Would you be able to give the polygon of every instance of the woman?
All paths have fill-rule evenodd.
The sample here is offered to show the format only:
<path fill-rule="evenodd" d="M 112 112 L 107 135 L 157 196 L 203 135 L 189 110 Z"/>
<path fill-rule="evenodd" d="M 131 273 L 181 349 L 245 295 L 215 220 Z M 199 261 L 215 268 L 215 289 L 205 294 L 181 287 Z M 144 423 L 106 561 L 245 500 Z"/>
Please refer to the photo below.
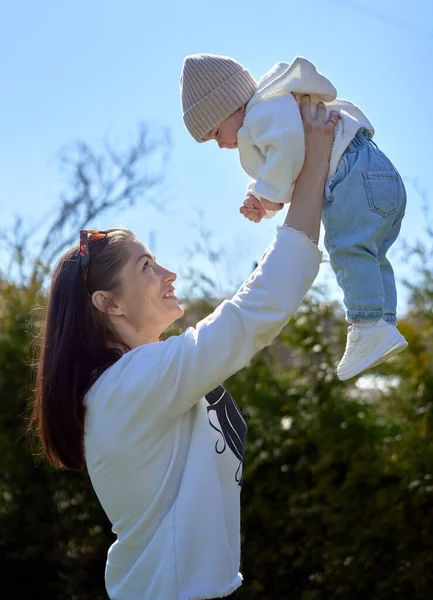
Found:
<path fill-rule="evenodd" d="M 289 320 L 317 275 L 322 256 L 313 240 L 318 240 L 324 187 L 337 115 L 327 123 L 323 104 L 312 119 L 309 98 L 304 98 L 301 105 L 306 137 L 306 159 L 285 221 L 256 269 L 232 299 L 223 302 L 211 315 L 181 335 L 159 342 L 162 332 L 184 313 L 174 293 L 176 274 L 160 266 L 153 255 L 128 229 L 112 229 L 105 232 L 82 232 L 79 244 L 62 255 L 53 273 L 42 340 L 32 420 L 48 460 L 56 467 L 79 469 L 86 466 L 95 490 L 118 538 L 107 553 L 106 586 L 110 598 L 122 600 L 193 600 L 228 597 L 241 585 L 240 562 L 240 492 L 246 425 L 234 401 L 220 384 L 248 363 L 255 353 L 271 342 Z"/>

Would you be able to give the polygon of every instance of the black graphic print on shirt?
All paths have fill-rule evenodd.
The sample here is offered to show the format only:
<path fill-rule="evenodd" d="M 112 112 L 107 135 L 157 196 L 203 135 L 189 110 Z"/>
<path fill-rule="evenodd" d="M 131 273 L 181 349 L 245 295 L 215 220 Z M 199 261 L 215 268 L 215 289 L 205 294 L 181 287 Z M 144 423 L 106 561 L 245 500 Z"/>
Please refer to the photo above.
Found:
<path fill-rule="evenodd" d="M 242 463 L 246 441 L 247 427 L 242 415 L 234 400 L 227 390 L 221 384 L 204 396 L 209 404 L 207 408 L 209 421 L 210 425 L 222 436 L 215 444 L 215 449 L 218 454 L 224 453 L 227 447 L 231 450 L 239 461 L 239 466 L 235 474 L 235 479 L 240 486 L 242 483 Z M 219 427 L 215 423 L 215 418 L 212 423 L 211 414 L 214 410 Z"/>

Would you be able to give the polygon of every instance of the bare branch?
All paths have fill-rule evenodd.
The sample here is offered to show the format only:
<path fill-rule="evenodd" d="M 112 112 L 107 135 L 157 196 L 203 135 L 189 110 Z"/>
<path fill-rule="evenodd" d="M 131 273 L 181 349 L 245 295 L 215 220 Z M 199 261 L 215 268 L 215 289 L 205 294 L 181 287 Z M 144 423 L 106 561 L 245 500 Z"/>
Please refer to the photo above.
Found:
<path fill-rule="evenodd" d="M 96 151 L 83 141 L 72 143 L 62 150 L 59 156 L 61 169 L 65 174 L 70 191 L 62 195 L 59 209 L 56 217 L 49 227 L 41 244 L 37 259 L 49 263 L 64 249 L 76 240 L 78 230 L 100 215 L 114 208 L 118 211 L 134 205 L 139 199 L 157 206 L 154 194 L 164 179 L 164 168 L 167 162 L 170 146 L 170 139 L 166 129 L 156 138 L 151 136 L 145 124 L 139 124 L 135 142 L 125 150 L 114 150 L 111 144 L 106 140 L 101 151 Z"/>
<path fill-rule="evenodd" d="M 14 266 L 20 279 L 23 277 L 24 262 L 27 252 L 27 241 L 29 234 L 24 228 L 24 223 L 22 217 L 17 214 L 14 219 L 14 223 L 12 227 L 8 229 L 5 228 L 0 231 L 0 237 L 2 245 L 9 257 L 8 265 L 6 266 L 5 273 L 1 275 L 8 279 L 11 277 Z"/>
<path fill-rule="evenodd" d="M 21 283 L 43 279 L 47 272 L 47 267 L 62 250 L 71 245 L 78 239 L 78 231 L 93 220 L 115 208 L 117 213 L 140 201 L 162 208 L 156 196 L 165 180 L 165 172 L 171 146 L 169 132 L 163 128 L 152 135 L 145 124 L 139 124 L 135 139 L 126 149 L 114 149 L 107 139 L 99 151 L 83 141 L 76 141 L 66 146 L 59 154 L 60 168 L 65 177 L 65 191 L 60 196 L 59 205 L 55 208 L 32 229 L 25 227 L 22 217 L 17 217 L 13 227 L 0 232 L 0 241 L 10 259 L 6 271 L 7 275 L 19 279 Z M 30 252 L 31 243 L 36 244 L 36 235 L 42 228 L 45 233 L 35 252 Z M 49 220 L 49 214 L 54 214 L 53 218 Z"/>

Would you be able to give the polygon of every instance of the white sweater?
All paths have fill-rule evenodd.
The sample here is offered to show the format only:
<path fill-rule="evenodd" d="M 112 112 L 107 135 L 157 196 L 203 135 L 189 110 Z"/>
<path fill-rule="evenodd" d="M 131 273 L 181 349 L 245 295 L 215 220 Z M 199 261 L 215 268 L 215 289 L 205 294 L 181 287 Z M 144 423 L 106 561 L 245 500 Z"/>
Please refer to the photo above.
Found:
<path fill-rule="evenodd" d="M 247 105 L 244 123 L 238 133 L 238 146 L 241 164 L 246 173 L 255 180 L 248 190 L 258 198 L 262 197 L 271 201 L 288 203 L 291 198 L 293 186 L 302 168 L 305 154 L 305 141 L 302 121 L 299 108 L 300 98 L 306 94 L 310 94 L 315 105 L 321 100 L 325 103 L 328 116 L 332 109 L 339 113 L 341 117 L 335 131 L 335 137 L 330 160 L 329 178 L 335 173 L 340 158 L 360 128 L 364 128 L 374 134 L 373 126 L 360 109 L 349 101 L 336 98 L 337 93 L 335 88 L 327 78 L 318 72 L 313 64 L 305 58 L 297 57 L 291 64 L 282 62 L 278 63 L 265 75 L 260 79 L 256 92 Z M 268 217 L 275 214 L 269 211 Z"/>
<path fill-rule="evenodd" d="M 106 588 L 112 600 L 196 600 L 227 596 L 241 585 L 240 562 L 240 488 L 246 426 L 232 398 L 219 384 L 248 364 L 252 357 L 278 334 L 297 308 L 317 275 L 321 256 L 316 246 L 303 234 L 283 227 L 255 270 L 231 300 L 224 301 L 212 314 L 184 333 L 161 342 L 144 345 L 127 353 L 98 379 L 86 396 L 85 447 L 87 467 L 95 491 L 117 538 L 109 550 L 106 567 Z"/>

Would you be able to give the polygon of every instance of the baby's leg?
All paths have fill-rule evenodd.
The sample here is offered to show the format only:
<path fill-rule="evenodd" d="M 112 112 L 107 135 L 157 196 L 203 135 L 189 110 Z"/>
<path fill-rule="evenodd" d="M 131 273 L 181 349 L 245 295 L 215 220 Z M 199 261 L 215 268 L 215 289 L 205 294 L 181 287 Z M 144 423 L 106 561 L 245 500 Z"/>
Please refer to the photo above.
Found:
<path fill-rule="evenodd" d="M 384 292 L 384 299 L 383 316 L 384 320 L 393 325 L 396 325 L 397 319 L 397 294 L 394 274 L 392 266 L 386 255 L 387 252 L 398 236 L 401 226 L 401 222 L 398 222 L 391 231 L 389 236 L 384 240 L 379 249 L 378 256 Z"/>
<path fill-rule="evenodd" d="M 327 187 L 323 218 L 326 231 L 325 242 L 337 280 L 344 293 L 347 320 L 355 325 L 349 329 L 348 342 L 345 354 L 339 366 L 339 375 L 343 379 L 353 376 L 375 363 L 396 344 L 406 345 L 397 330 L 389 326 L 384 320 L 395 323 L 396 292 L 392 268 L 386 256 L 387 251 L 397 237 L 405 205 L 404 187 L 398 174 L 387 158 L 363 135 L 357 135 L 340 161 L 337 172 Z"/>
<path fill-rule="evenodd" d="M 393 221 L 389 233 L 379 246 L 378 259 L 380 265 L 383 285 L 384 289 L 384 320 L 393 325 L 396 325 L 397 319 L 397 296 L 394 273 L 390 262 L 386 255 L 388 251 L 397 238 L 400 232 L 402 220 L 404 215 L 406 203 L 406 194 L 403 183 L 398 174 L 399 192 L 401 199 L 398 208 L 393 214 Z"/>
<path fill-rule="evenodd" d="M 353 176 L 344 178 L 334 190 L 332 200 L 325 202 L 323 213 L 323 220 L 325 228 L 325 245 L 329 255 L 331 265 L 335 273 L 338 283 L 344 294 L 343 298 L 346 309 L 346 318 L 350 323 L 363 322 L 369 322 L 381 319 L 384 313 L 384 289 L 378 255 L 378 244 L 375 238 L 376 229 L 375 224 L 376 216 L 367 214 L 369 210 L 365 208 L 365 195 L 358 182 L 353 181 Z"/>

